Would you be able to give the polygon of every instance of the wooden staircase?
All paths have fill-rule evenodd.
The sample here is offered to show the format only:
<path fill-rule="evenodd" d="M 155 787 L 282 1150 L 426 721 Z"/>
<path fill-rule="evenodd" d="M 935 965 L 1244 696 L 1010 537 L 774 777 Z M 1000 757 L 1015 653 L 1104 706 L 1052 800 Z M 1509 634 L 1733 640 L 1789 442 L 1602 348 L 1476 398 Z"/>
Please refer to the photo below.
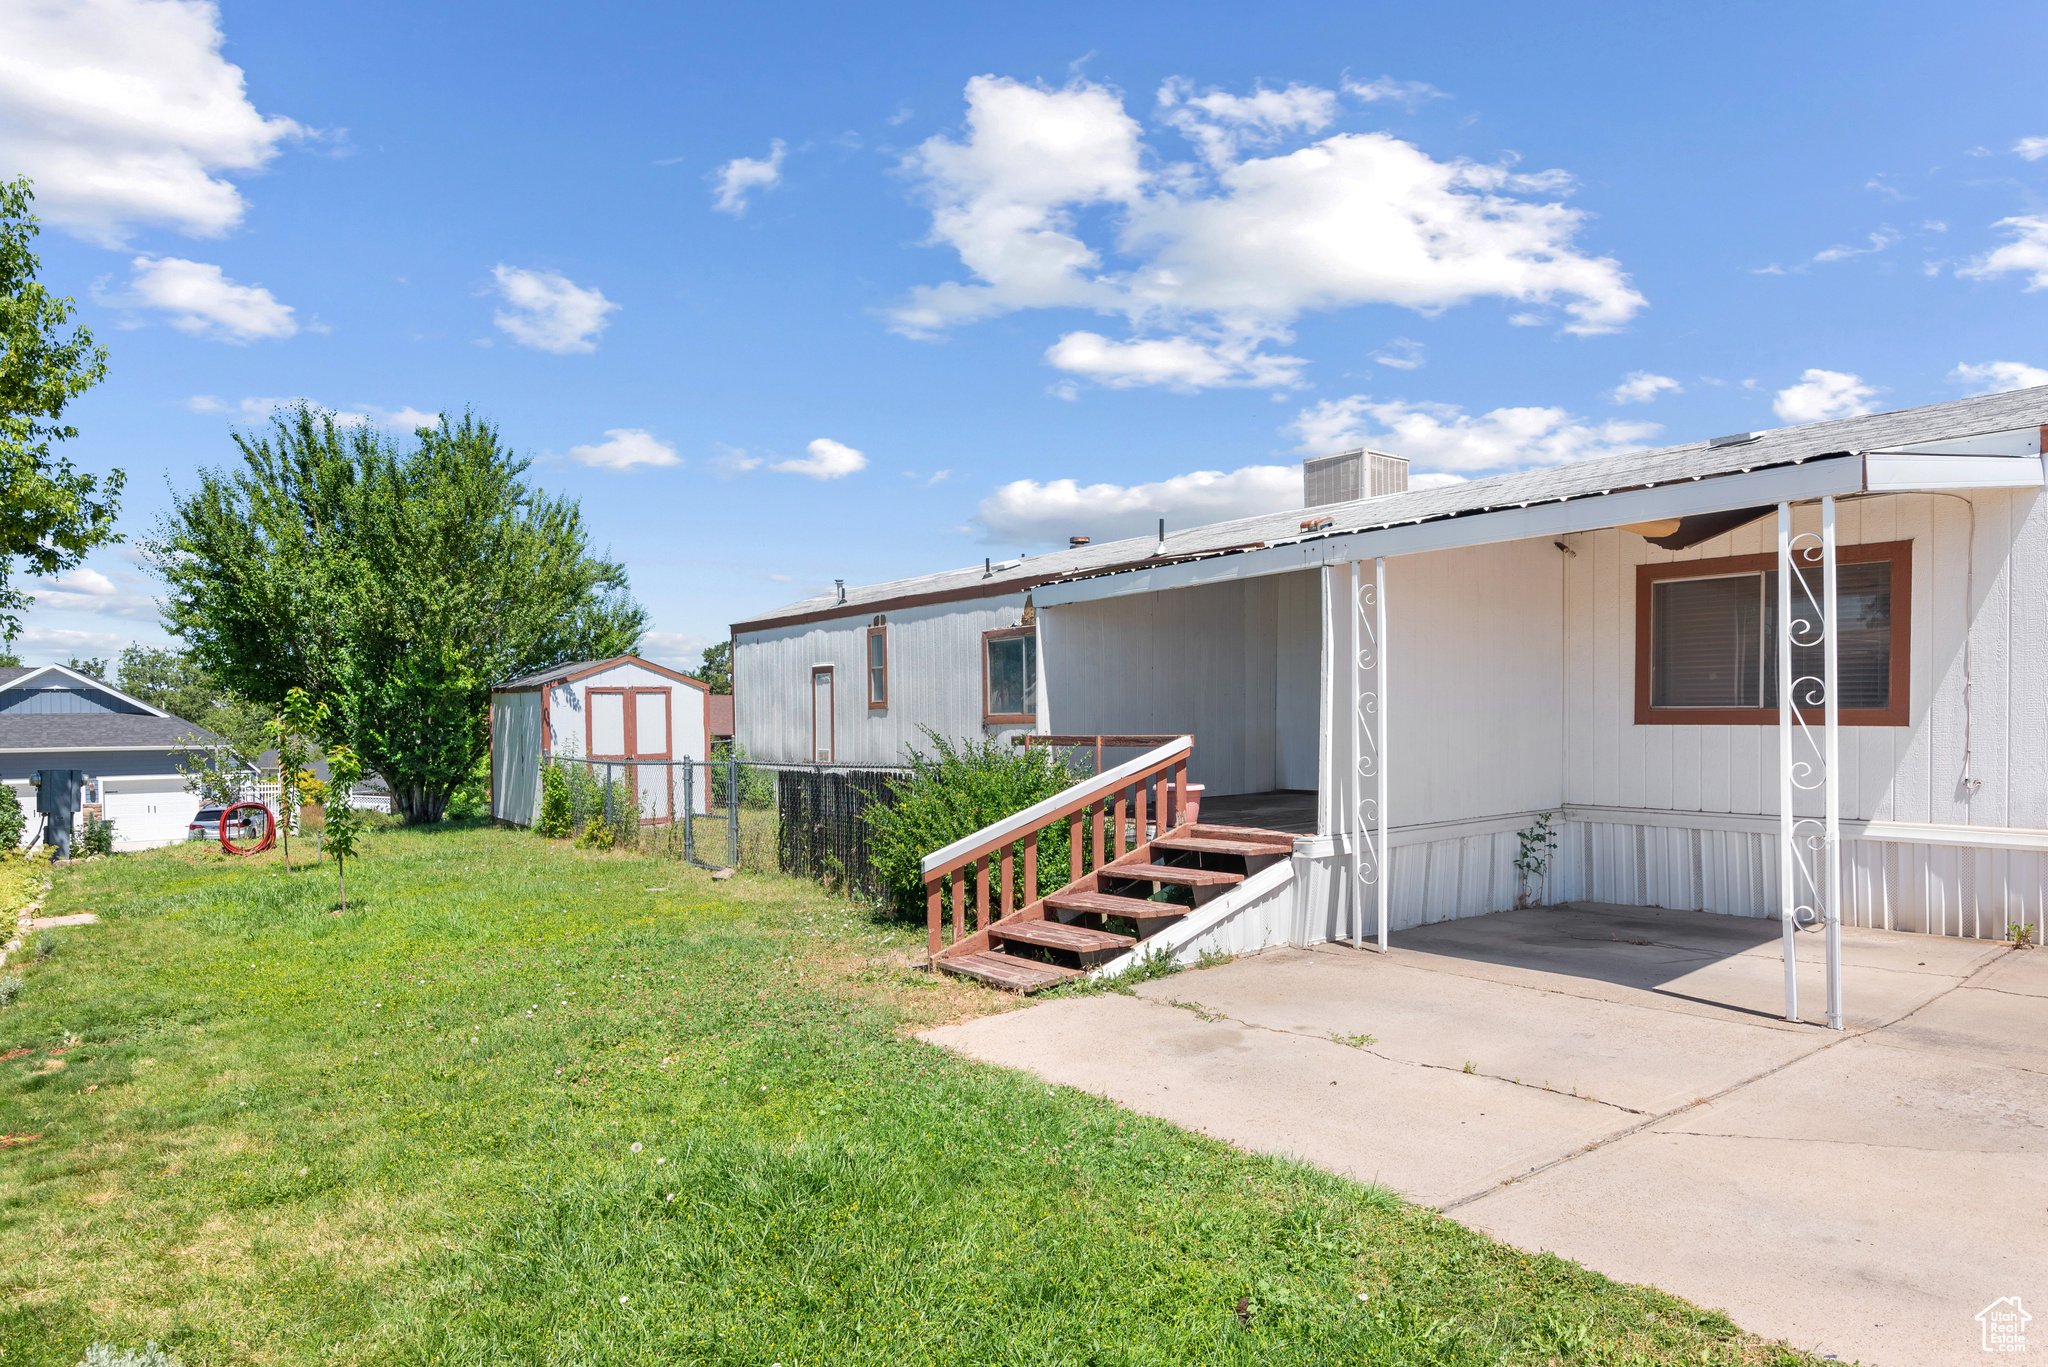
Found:
<path fill-rule="evenodd" d="M 1025 994 L 1080 977 L 1135 947 L 1280 858 L 1291 857 L 1294 837 L 1280 832 L 1199 824 L 1197 804 L 1187 801 L 1186 758 L 1193 741 L 1186 736 L 934 853 L 924 861 L 930 958 L 934 968 Z M 1061 821 L 1067 825 L 1070 877 L 1062 887 L 1040 897 L 1037 886 L 1038 836 Z M 951 944 L 943 934 L 949 892 L 952 912 Z M 1158 819 L 1147 822 L 1148 803 Z"/>

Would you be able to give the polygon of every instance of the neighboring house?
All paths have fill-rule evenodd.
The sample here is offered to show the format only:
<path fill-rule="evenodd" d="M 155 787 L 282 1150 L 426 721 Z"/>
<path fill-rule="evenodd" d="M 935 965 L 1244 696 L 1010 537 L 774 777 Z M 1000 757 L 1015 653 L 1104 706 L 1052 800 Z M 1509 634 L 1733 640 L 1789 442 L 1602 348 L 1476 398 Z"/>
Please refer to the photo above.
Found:
<path fill-rule="evenodd" d="M 393 811 L 392 795 L 383 777 L 371 771 L 351 788 L 349 806 L 354 809 L 389 814 Z M 275 806 L 279 781 L 278 766 L 278 753 L 274 748 L 263 751 L 256 761 L 260 774 L 257 792 L 261 799 Z M 324 785 L 330 779 L 330 767 L 324 755 L 316 755 L 307 766 L 314 778 Z"/>
<path fill-rule="evenodd" d="M 667 821 L 682 798 L 683 779 L 674 762 L 706 759 L 710 750 L 708 686 L 689 676 L 628 654 L 608 660 L 564 663 L 495 685 L 491 695 L 492 816 L 521 825 L 531 825 L 538 814 L 540 765 L 549 758 L 590 759 L 600 777 L 607 771 L 602 761 L 615 761 L 617 781 L 634 774 L 644 821 Z M 697 810 L 703 810 L 704 788 L 697 787 Z"/>
<path fill-rule="evenodd" d="M 1255 811 L 1238 823 L 1312 831 L 1293 845 L 1293 886 L 1266 909 L 1266 938 L 1306 943 L 1380 928 L 1376 849 L 1388 852 L 1388 925 L 1399 927 L 1510 908 L 1519 894 L 1516 832 L 1553 812 L 1560 842 L 1532 896 L 1778 915 L 1788 849 L 1812 863 L 1829 791 L 1839 807 L 1843 918 L 1854 925 L 1994 937 L 2012 920 L 2040 926 L 2048 873 L 2048 512 L 2041 460 L 2048 387 L 1725 438 L 1438 487 L 1327 501 L 1399 484 L 1394 465 L 1365 451 L 1312 463 L 1309 508 L 826 594 L 733 626 L 737 738 L 756 759 L 894 763 L 925 727 L 959 738 L 1013 734 L 1192 734 L 1191 781 L 1205 784 L 1204 821 Z M 1779 508 L 1836 630 L 1838 718 L 1815 707 L 1779 736 Z M 1793 748 L 1798 842 L 1782 826 L 1781 742 Z M 1838 589 L 1823 585 L 1822 518 L 1832 516 Z M 1795 652 L 1794 678 L 1822 673 L 1821 650 Z"/>
<path fill-rule="evenodd" d="M 77 769 L 89 776 L 84 802 L 99 804 L 103 816 L 114 824 L 117 850 L 135 850 L 181 841 L 200 800 L 186 791 L 174 752 L 181 741 L 218 742 L 211 732 L 125 694 L 113 686 L 62 666 L 0 668 L 0 780 L 15 790 L 28 816 L 26 839 L 33 841 L 40 833 L 30 778 L 37 770 Z"/>

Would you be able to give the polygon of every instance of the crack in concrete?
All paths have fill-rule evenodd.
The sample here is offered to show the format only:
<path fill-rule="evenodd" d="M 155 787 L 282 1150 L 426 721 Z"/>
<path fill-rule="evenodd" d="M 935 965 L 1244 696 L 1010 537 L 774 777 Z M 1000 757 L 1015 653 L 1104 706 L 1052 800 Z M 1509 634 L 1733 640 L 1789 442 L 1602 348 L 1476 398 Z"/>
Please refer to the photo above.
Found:
<path fill-rule="evenodd" d="M 1244 1028 L 1332 1044 L 1377 1058 L 1394 1065 L 1451 1072 L 1463 1076 L 1473 1076 L 1587 1102 L 1633 1115 L 1648 1115 L 1646 1111 L 1590 1096 L 1475 1069 L 1469 1072 L 1464 1068 L 1393 1056 L 1366 1046 L 1351 1045 L 1326 1034 L 1317 1034 L 1238 1018 L 1194 1002 L 1178 999 L 1144 998 L 1160 1004 L 1189 1011 L 1205 1022 L 1228 1022 Z"/>
<path fill-rule="evenodd" d="M 1953 1155 L 1959 1151 L 1954 1148 L 1896 1144 L 1882 1144 L 1863 1141 L 1806 1136 L 1778 1136 L 1716 1133 L 1679 1130 L 1661 1130 L 1656 1132 L 1661 1135 L 1747 1141 L 1763 1143 L 1801 1143 L 1886 1151 L 1931 1153 Z M 2011 1150 L 1969 1150 L 1965 1152 L 1987 1156 L 2027 1156 L 2027 1149 Z"/>

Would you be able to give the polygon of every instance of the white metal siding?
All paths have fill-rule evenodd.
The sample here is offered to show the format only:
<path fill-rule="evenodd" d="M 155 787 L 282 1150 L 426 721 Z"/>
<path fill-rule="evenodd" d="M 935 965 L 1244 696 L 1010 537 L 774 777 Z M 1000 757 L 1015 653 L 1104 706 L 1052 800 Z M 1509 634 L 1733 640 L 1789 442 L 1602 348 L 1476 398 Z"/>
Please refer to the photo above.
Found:
<path fill-rule="evenodd" d="M 1042 609 L 1041 667 L 1045 675 L 1047 728 L 1057 734 L 1193 734 L 1190 777 L 1216 796 L 1314 787 L 1319 646 L 1317 577 L 1304 573 Z"/>
<path fill-rule="evenodd" d="M 982 632 L 1021 625 L 1024 595 L 1012 594 L 887 612 L 888 708 L 869 710 L 865 682 L 867 635 L 874 613 L 739 635 L 733 664 L 736 736 L 752 759 L 779 762 L 810 761 L 812 672 L 816 665 L 833 665 L 837 763 L 901 763 L 906 746 L 925 747 L 923 727 L 954 740 L 1029 731 L 1030 726 L 983 726 L 981 662 Z M 1041 693 L 1046 642 L 1040 639 Z"/>

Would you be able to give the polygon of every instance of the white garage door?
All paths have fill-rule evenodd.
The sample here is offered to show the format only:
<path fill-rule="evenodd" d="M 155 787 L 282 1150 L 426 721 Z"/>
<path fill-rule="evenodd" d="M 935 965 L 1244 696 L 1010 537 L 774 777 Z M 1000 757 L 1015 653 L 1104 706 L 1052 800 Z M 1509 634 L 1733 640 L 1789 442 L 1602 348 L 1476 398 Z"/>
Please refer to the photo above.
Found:
<path fill-rule="evenodd" d="M 103 816 L 114 824 L 117 849 L 136 849 L 181 841 L 186 838 L 187 827 L 200 805 L 197 797 L 181 790 L 124 792 L 109 782 L 103 795 Z"/>

